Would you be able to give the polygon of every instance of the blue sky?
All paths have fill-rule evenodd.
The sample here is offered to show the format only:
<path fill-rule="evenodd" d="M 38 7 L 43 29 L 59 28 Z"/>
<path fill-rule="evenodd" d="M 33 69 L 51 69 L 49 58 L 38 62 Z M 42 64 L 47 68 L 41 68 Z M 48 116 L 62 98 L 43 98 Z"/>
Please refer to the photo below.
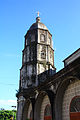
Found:
<path fill-rule="evenodd" d="M 47 27 L 52 34 L 53 36 L 53 45 L 55 52 L 55 67 L 57 68 L 57 72 L 58 71 L 63 68 L 63 64 L 62 61 L 72 53 L 80 47 L 80 0 L 0 0 L 0 108 L 11 109 L 11 106 L 16 104 L 16 98 L 15 93 L 16 95 L 16 90 L 18 90 L 19 84 L 19 74 L 20 76 L 19 69 L 21 68 L 22 60 L 22 51 L 24 47 L 24 36 L 27 31 L 31 25 L 32 24 L 34 23 L 37 15 L 37 11 L 40 11 L 41 22 L 43 22 Z"/>

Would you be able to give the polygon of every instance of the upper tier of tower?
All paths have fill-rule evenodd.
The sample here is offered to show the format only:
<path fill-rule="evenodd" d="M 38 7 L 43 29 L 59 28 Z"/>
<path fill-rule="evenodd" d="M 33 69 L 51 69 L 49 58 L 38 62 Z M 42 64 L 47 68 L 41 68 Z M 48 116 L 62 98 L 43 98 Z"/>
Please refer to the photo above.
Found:
<path fill-rule="evenodd" d="M 51 34 L 45 25 L 41 22 L 40 21 L 40 17 L 37 17 L 36 20 L 36 22 L 31 25 L 31 26 L 27 32 L 25 36 L 25 48 L 27 44 L 28 45 L 32 43 L 33 42 L 44 44 L 49 45 L 52 49 L 52 35 Z"/>

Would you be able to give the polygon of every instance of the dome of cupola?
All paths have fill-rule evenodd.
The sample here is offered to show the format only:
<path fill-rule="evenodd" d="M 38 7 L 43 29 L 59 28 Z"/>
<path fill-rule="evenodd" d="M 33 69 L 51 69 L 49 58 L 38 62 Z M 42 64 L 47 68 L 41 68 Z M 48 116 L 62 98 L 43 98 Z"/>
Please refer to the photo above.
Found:
<path fill-rule="evenodd" d="M 48 30 L 46 26 L 42 23 L 40 22 L 40 18 L 39 16 L 36 18 L 36 22 L 32 24 L 29 30 L 39 29 Z"/>

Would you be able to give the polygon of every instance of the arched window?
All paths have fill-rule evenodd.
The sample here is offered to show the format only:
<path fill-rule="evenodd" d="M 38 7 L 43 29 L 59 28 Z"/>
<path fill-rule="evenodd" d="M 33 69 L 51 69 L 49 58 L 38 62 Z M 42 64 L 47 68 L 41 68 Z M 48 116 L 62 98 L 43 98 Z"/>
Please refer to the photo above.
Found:
<path fill-rule="evenodd" d="M 70 105 L 70 120 L 80 120 L 80 96 L 77 96 L 73 98 Z"/>
<path fill-rule="evenodd" d="M 47 105 L 46 105 L 44 113 L 44 120 L 51 120 L 52 119 L 51 114 L 51 105 L 49 104 Z"/>
<path fill-rule="evenodd" d="M 42 34 L 40 36 L 40 41 L 43 42 L 45 41 L 45 36 L 46 35 Z"/>

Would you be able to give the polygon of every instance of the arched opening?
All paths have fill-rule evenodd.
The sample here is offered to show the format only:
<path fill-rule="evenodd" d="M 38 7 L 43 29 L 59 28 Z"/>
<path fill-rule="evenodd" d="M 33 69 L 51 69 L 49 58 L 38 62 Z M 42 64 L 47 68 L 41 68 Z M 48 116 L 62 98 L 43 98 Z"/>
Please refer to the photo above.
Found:
<path fill-rule="evenodd" d="M 44 120 L 52 120 L 51 109 L 51 105 L 49 104 L 47 104 L 45 108 L 44 115 Z"/>
<path fill-rule="evenodd" d="M 70 120 L 80 120 L 80 96 L 77 96 L 73 98 L 70 104 Z"/>
<path fill-rule="evenodd" d="M 35 120 L 44 120 L 45 119 L 48 120 L 45 117 L 47 117 L 48 115 L 50 115 L 52 119 L 52 115 L 51 114 L 52 112 L 51 112 L 51 103 L 50 103 L 50 100 L 49 97 L 46 92 L 42 92 L 38 96 L 35 104 L 34 117 Z M 49 105 L 48 107 L 47 105 Z M 49 110 L 49 113 L 48 113 Z M 49 119 L 48 119 L 49 120 Z M 50 119 L 51 120 L 51 119 Z"/>
<path fill-rule="evenodd" d="M 32 120 L 32 104 L 30 100 L 26 100 L 24 104 L 22 117 L 22 120 Z"/>

